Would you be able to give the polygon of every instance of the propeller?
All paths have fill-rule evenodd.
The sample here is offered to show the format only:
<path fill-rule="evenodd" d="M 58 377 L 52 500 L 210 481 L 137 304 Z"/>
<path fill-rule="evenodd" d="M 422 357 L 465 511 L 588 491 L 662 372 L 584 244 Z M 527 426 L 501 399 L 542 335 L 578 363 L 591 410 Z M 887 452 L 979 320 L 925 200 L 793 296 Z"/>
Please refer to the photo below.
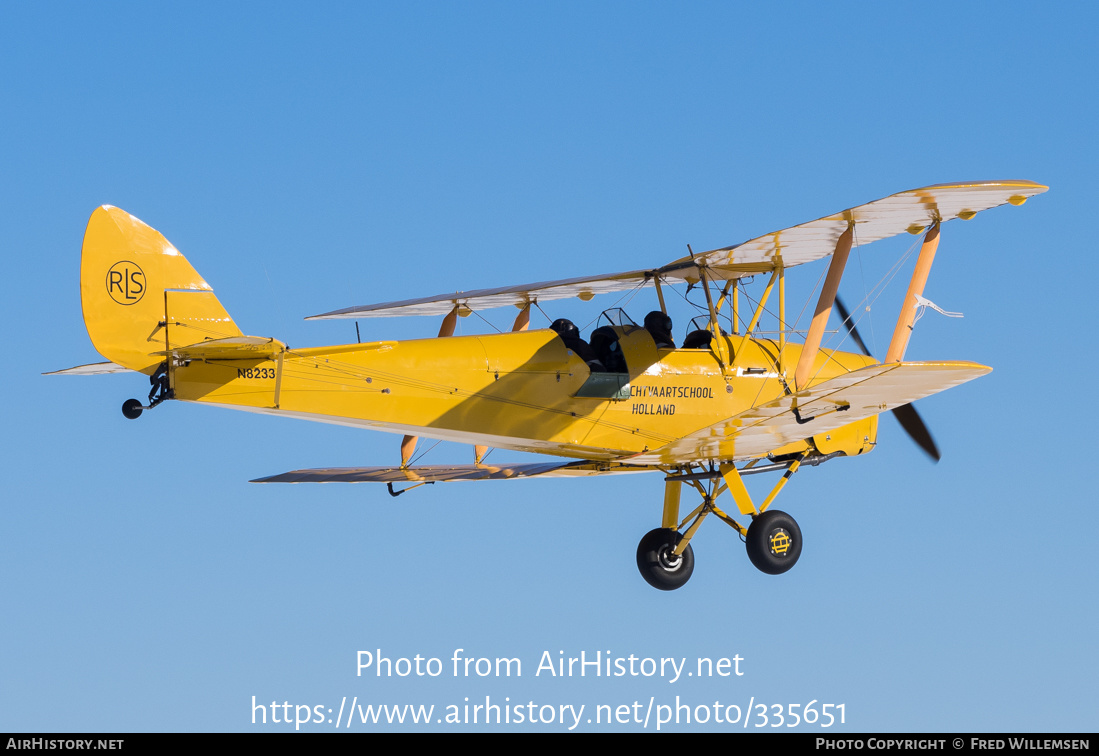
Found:
<path fill-rule="evenodd" d="M 942 457 L 926 425 L 912 404 L 906 404 L 892 409 L 893 414 L 906 432 L 935 463 Z M 837 294 L 835 304 L 843 322 L 851 336 L 866 356 L 873 357 L 858 332 L 854 323 L 847 309 Z"/>

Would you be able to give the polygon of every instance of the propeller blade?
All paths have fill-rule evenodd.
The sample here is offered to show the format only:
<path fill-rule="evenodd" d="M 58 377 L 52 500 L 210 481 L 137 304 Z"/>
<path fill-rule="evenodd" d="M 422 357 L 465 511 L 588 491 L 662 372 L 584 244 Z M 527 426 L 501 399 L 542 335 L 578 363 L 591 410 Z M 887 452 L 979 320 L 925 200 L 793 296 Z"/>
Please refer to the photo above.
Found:
<path fill-rule="evenodd" d="M 925 424 L 912 404 L 907 404 L 891 410 L 903 428 L 908 434 L 934 462 L 939 462 L 941 455 Z"/>
<path fill-rule="evenodd" d="M 938 462 L 941 457 L 940 453 L 927 427 L 913 405 L 908 404 L 893 409 L 892 412 L 905 431 L 934 462 Z M 872 356 L 862 339 L 847 309 L 837 294 L 835 305 L 846 328 L 851 336 L 866 356 Z"/>
<path fill-rule="evenodd" d="M 838 310 L 844 325 L 853 339 L 861 349 L 864 355 L 871 356 L 870 352 L 861 338 L 853 321 L 847 309 L 843 304 L 838 294 L 835 298 L 835 305 Z"/>

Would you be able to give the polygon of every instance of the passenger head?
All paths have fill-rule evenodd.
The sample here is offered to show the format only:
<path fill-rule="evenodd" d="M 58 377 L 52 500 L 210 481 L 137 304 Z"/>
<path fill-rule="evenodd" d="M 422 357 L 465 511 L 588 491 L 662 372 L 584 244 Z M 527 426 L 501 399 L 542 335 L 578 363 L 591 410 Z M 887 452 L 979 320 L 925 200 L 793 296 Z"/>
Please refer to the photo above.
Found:
<path fill-rule="evenodd" d="M 709 330 L 699 329 L 692 332 L 685 337 L 683 344 L 683 348 L 698 349 L 704 349 L 709 347 L 713 339 L 713 334 Z"/>
<path fill-rule="evenodd" d="M 652 311 L 645 316 L 644 323 L 644 327 L 653 338 L 655 344 L 658 349 L 665 348 L 675 348 L 674 340 L 671 335 L 672 326 L 672 322 L 671 318 L 661 311 Z"/>
<path fill-rule="evenodd" d="M 651 311 L 644 317 L 644 327 L 652 333 L 658 332 L 670 335 L 673 327 L 671 318 L 662 311 Z"/>
<path fill-rule="evenodd" d="M 613 327 L 609 326 L 602 326 L 592 331 L 590 338 L 590 345 L 598 351 L 605 349 L 617 349 L 618 345 L 618 336 Z"/>

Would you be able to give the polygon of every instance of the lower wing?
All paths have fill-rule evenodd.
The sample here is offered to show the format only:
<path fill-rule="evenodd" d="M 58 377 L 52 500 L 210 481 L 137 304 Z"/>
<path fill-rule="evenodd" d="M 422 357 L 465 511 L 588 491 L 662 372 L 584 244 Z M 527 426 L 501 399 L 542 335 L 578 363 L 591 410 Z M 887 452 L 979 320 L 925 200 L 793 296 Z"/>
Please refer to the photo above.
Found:
<path fill-rule="evenodd" d="M 901 406 L 961 384 L 990 372 L 992 368 L 975 363 L 958 361 L 894 363 L 868 366 L 763 404 L 690 434 L 661 448 L 629 457 L 622 462 L 652 465 L 677 465 L 710 460 L 740 460 L 763 456 L 777 448 Z"/>
<path fill-rule="evenodd" d="M 430 483 L 446 481 L 491 480 L 541 476 L 548 477 L 563 477 L 642 472 L 654 469 L 646 466 L 580 460 L 566 463 L 555 462 L 506 465 L 475 464 L 471 465 L 433 465 L 402 467 L 396 466 L 384 467 L 305 469 L 262 478 L 251 481 L 257 483 L 298 483 L 355 482 L 410 483 Z"/>

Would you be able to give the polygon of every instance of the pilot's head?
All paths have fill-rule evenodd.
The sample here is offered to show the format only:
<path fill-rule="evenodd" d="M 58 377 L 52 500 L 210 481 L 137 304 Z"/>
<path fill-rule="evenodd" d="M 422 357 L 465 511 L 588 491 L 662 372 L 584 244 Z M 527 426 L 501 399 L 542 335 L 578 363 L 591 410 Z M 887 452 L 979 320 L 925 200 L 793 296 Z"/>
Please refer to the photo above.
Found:
<path fill-rule="evenodd" d="M 579 338 L 579 331 L 575 324 L 570 320 L 563 318 L 554 321 L 549 327 L 563 338 Z"/>

